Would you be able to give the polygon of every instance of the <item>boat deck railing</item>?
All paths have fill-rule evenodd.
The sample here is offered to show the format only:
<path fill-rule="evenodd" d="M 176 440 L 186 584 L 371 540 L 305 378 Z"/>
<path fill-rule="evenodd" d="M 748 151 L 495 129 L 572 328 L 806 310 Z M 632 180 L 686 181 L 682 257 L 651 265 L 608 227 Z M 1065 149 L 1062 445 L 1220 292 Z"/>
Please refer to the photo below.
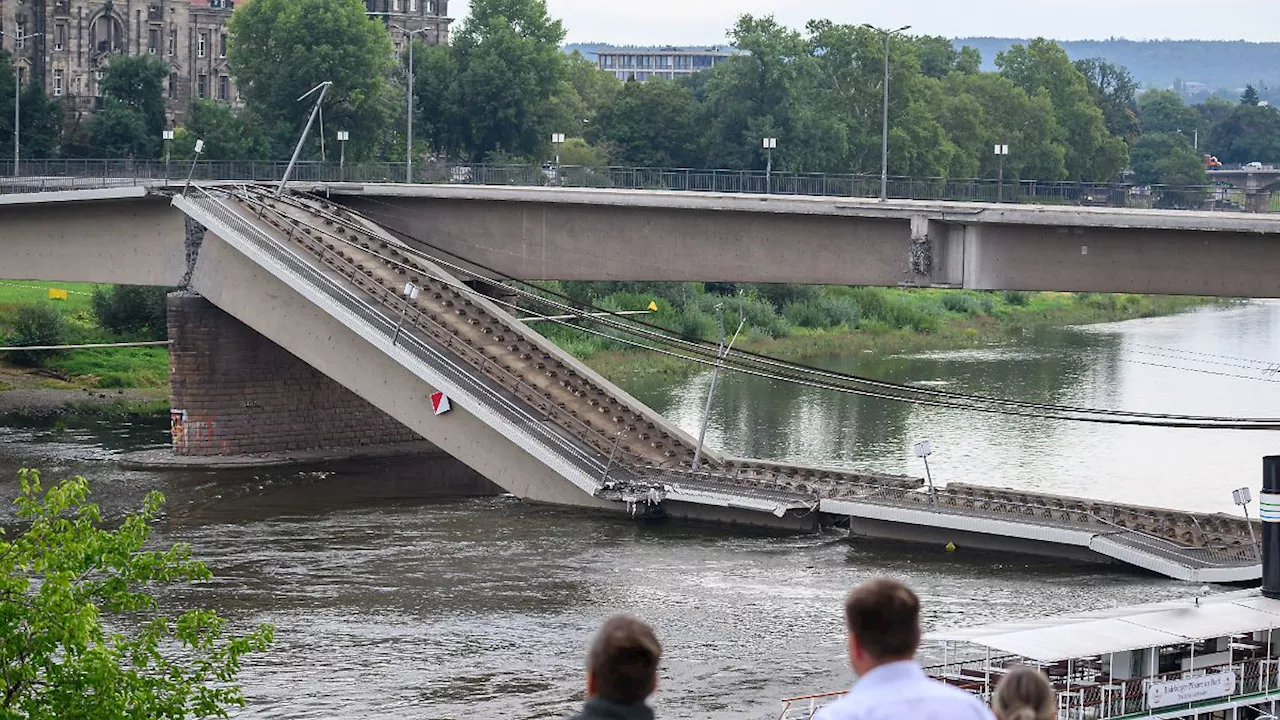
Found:
<path fill-rule="evenodd" d="M 1243 659 L 1230 663 L 1131 679 L 1110 678 L 1102 668 L 1098 658 L 1038 665 L 1048 675 L 1058 695 L 1058 720 L 1123 720 L 1147 716 L 1159 710 L 1162 717 L 1192 717 L 1198 709 L 1250 698 L 1261 700 L 1280 695 L 1280 658 L 1269 656 Z M 924 668 L 931 677 L 973 694 L 989 703 L 1000 678 L 1016 665 L 1025 664 L 1016 657 L 1005 657 L 952 662 Z M 1149 690 L 1153 684 L 1231 673 L 1229 694 L 1191 703 L 1169 704 L 1154 708 L 1149 706 Z M 819 709 L 845 693 L 841 691 L 784 698 L 778 720 L 810 720 Z"/>

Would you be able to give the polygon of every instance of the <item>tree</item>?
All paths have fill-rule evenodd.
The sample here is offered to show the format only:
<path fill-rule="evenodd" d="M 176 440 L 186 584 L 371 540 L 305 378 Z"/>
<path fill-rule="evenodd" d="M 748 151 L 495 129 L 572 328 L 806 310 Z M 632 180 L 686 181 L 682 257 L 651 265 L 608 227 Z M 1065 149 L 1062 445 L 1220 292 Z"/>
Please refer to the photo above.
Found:
<path fill-rule="evenodd" d="M 675 82 L 659 79 L 646 82 L 628 81 L 623 87 L 614 104 L 599 115 L 593 135 L 615 147 L 618 161 L 630 165 L 654 167 L 688 167 L 696 164 L 699 108 L 690 89 Z"/>
<path fill-rule="evenodd" d="M 1095 104 L 1102 110 L 1107 129 L 1112 135 L 1132 141 L 1141 133 L 1137 112 L 1136 94 L 1140 86 L 1127 69 L 1100 58 L 1077 60 L 1074 64 L 1085 78 Z"/>
<path fill-rule="evenodd" d="M 11 334 L 5 342 L 14 346 L 43 346 L 64 344 L 67 332 L 67 325 L 59 309 L 50 302 L 20 304 L 13 316 L 13 325 Z M 63 351 L 56 350 L 18 350 L 9 354 L 8 359 L 21 366 L 39 367 L 47 360 L 58 355 Z"/>
<path fill-rule="evenodd" d="M 1247 106 L 1258 106 L 1260 99 L 1257 89 L 1251 84 L 1247 85 L 1241 97 L 1240 104 Z"/>
<path fill-rule="evenodd" d="M 942 79 L 954 72 L 974 74 L 980 71 L 981 55 L 976 49 L 966 46 L 958 50 L 950 38 L 938 36 L 920 36 L 912 39 L 919 59 L 921 72 L 927 77 Z"/>
<path fill-rule="evenodd" d="M 607 148 L 590 144 L 584 139 L 580 137 L 574 137 L 566 140 L 558 149 L 558 154 L 561 164 L 565 166 L 592 167 L 603 167 L 608 165 L 610 160 Z"/>
<path fill-rule="evenodd" d="M 1175 133 L 1148 133 L 1139 138 L 1134 144 L 1131 155 L 1135 178 L 1139 183 L 1178 186 L 1205 185 L 1207 181 L 1204 161 L 1184 135 Z"/>
<path fill-rule="evenodd" d="M 796 169 L 795 156 L 808 151 L 822 152 L 823 148 L 816 148 L 797 133 L 797 116 L 812 87 L 814 66 L 804 36 L 778 23 L 772 16 L 760 18 L 743 14 L 729 33 L 734 46 L 745 52 L 715 66 L 707 81 L 703 137 L 708 165 L 732 168 L 765 168 L 765 159 L 760 140 L 767 136 L 779 138 L 779 148 L 774 154 L 775 167 Z"/>
<path fill-rule="evenodd" d="M 165 62 L 152 55 L 113 55 L 105 69 L 100 87 L 106 103 L 135 111 L 142 119 L 148 136 L 159 142 L 165 123 L 165 103 L 163 91 L 163 83 L 169 72 Z"/>
<path fill-rule="evenodd" d="M 1138 105 L 1140 122 L 1143 133 L 1173 133 L 1180 132 L 1191 137 L 1198 131 L 1205 135 L 1210 125 L 1196 110 L 1185 105 L 1181 96 L 1173 90 L 1148 90 L 1140 96 Z"/>
<path fill-rule="evenodd" d="M 1007 179 L 1061 180 L 1067 176 L 1066 159 L 1067 151 L 1057 127 L 1053 106 L 1046 91 L 1031 95 L 1008 79 L 992 72 L 973 75 L 954 75 L 948 78 L 943 89 L 940 116 L 948 134 L 964 156 L 971 158 L 978 166 L 973 174 L 988 178 L 997 176 L 999 160 L 991 150 L 995 144 L 1009 144 L 1011 153 L 1005 159 L 1004 171 Z"/>
<path fill-rule="evenodd" d="M 179 160 L 188 160 L 193 156 L 195 139 L 202 139 L 205 143 L 202 157 L 209 160 L 266 161 L 272 158 L 269 138 L 260 121 L 250 108 L 235 109 L 225 104 L 207 100 L 194 100 L 190 108 L 184 126 L 176 130 L 171 149 L 172 158 Z"/>
<path fill-rule="evenodd" d="M 62 139 L 62 128 L 63 110 L 60 102 L 50 99 L 39 82 L 30 82 L 22 89 L 20 98 L 21 104 L 20 111 L 21 133 L 20 140 L 22 157 L 39 159 L 55 157 Z"/>
<path fill-rule="evenodd" d="M 589 135 L 601 112 L 612 105 L 622 88 L 623 83 L 611 73 L 602 70 L 575 51 L 566 61 L 566 71 L 558 89 L 551 99 L 550 120 L 554 132 L 565 132 L 568 136 Z"/>
<path fill-rule="evenodd" d="M 1014 45 L 1009 50 L 998 55 L 996 63 L 1003 75 L 1032 95 L 1044 90 L 1053 105 L 1060 141 L 1067 149 L 1066 166 L 1069 177 L 1076 180 L 1111 181 L 1128 165 L 1127 149 L 1123 140 L 1108 133 L 1102 110 L 1095 105 L 1085 77 L 1071 62 L 1060 45 L 1039 37 L 1026 45 Z"/>
<path fill-rule="evenodd" d="M 228 58 L 246 105 L 260 118 L 270 134 L 275 155 L 284 155 L 292 149 L 312 110 L 314 100 L 297 101 L 299 97 L 326 80 L 331 82 L 324 105 L 326 126 L 349 130 L 348 160 L 367 157 L 388 140 L 388 129 L 402 106 L 389 78 L 396 58 L 390 36 L 380 21 L 366 14 L 366 5 L 359 0 L 255 0 L 238 5 L 230 20 Z M 312 135 L 312 145 L 318 148 L 318 139 Z"/>
<path fill-rule="evenodd" d="M 450 47 L 441 45 L 429 46 L 423 44 L 414 39 L 414 101 L 415 105 L 414 126 L 415 141 L 421 140 L 434 150 L 450 153 L 460 150 L 468 134 L 465 125 L 468 116 L 458 107 L 456 98 L 458 68 L 457 59 Z"/>
<path fill-rule="evenodd" d="M 1242 105 L 1235 106 L 1230 116 L 1215 124 L 1210 134 L 1209 146 L 1217 157 L 1224 163 L 1246 163 L 1256 161 L 1269 161 L 1280 157 L 1280 112 L 1270 106 Z"/>
<path fill-rule="evenodd" d="M 89 124 L 89 143 L 93 154 L 98 157 L 111 158 L 148 159 L 156 156 L 159 137 L 150 135 L 144 116 L 138 111 L 119 103 L 110 103 L 106 109 L 93 117 Z"/>
<path fill-rule="evenodd" d="M 117 335 L 148 340 L 164 340 L 167 336 L 167 321 L 166 298 L 169 287 L 121 285 L 107 288 L 95 288 L 91 300 L 91 308 L 101 327 Z"/>
<path fill-rule="evenodd" d="M 181 543 L 163 551 L 146 549 L 164 500 L 160 493 L 148 493 L 139 513 L 127 516 L 114 530 L 105 530 L 98 507 L 88 502 L 88 482 L 76 476 L 45 490 L 36 471 L 22 470 L 19 475 L 21 492 L 15 502 L 18 521 L 27 529 L 11 539 L 0 539 L 0 691 L 0 716 L 11 718 L 150 718 L 177 720 L 191 717 L 226 716 L 227 707 L 244 706 L 243 694 L 234 681 L 244 654 L 264 650 L 272 639 L 272 628 L 263 625 L 245 636 L 225 636 L 226 622 L 210 610 L 192 609 L 173 619 L 159 612 L 152 590 L 155 586 L 193 583 L 211 578 L 208 567 L 192 558 L 190 548 Z"/>
<path fill-rule="evenodd" d="M 470 154 L 478 158 L 496 149 L 519 156 L 534 157 L 548 149 L 553 119 L 549 101 L 558 89 L 565 74 L 566 58 L 559 49 L 566 33 L 561 22 L 549 18 L 545 0 L 472 0 L 470 14 L 455 37 L 453 49 L 457 62 L 456 104 L 465 110 L 467 118 L 465 144 Z"/>

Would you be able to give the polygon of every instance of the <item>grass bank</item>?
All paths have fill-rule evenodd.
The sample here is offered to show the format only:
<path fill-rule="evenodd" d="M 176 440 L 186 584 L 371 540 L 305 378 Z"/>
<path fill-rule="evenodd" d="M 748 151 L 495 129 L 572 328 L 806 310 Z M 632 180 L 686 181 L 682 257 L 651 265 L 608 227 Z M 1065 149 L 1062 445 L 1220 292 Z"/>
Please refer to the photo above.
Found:
<path fill-rule="evenodd" d="M 60 344 L 92 344 L 154 339 L 147 326 L 163 322 L 163 289 L 149 290 L 145 302 L 139 302 L 137 293 L 119 303 L 95 310 L 94 295 L 105 291 L 114 295 L 116 288 L 84 283 L 60 283 L 34 280 L 0 281 L 0 345 Z M 168 381 L 167 350 L 163 347 L 136 347 L 132 348 L 84 349 L 44 353 L 37 360 L 23 359 L 16 353 L 0 353 L 0 391 L 13 388 L 98 389 L 165 388 Z M 110 322 L 104 322 L 101 312 L 113 312 Z M 34 309 L 46 311 L 33 317 L 29 311 Z"/>
<path fill-rule="evenodd" d="M 869 351 L 884 354 L 985 346 L 1008 341 L 1033 327 L 1087 324 L 1168 315 L 1223 301 L 1190 297 L 1034 292 L 990 292 L 924 289 L 912 290 L 881 288 L 821 288 L 815 297 L 764 308 L 757 298 L 720 297 L 710 303 L 710 312 L 695 312 L 709 302 L 698 299 L 681 307 L 658 300 L 660 310 L 645 318 L 647 322 L 706 339 L 717 338 L 714 302 L 724 302 L 729 334 L 736 325 L 739 301 L 747 318 L 747 328 L 736 347 L 793 361 L 830 354 Z M 697 371 L 702 366 L 677 358 L 653 355 L 570 328 L 558 327 L 548 333 L 557 343 L 606 376 L 656 373 L 679 375 Z M 635 309 L 638 298 L 611 297 L 596 302 L 612 309 Z M 630 307 L 616 307 L 622 302 L 631 303 Z"/>

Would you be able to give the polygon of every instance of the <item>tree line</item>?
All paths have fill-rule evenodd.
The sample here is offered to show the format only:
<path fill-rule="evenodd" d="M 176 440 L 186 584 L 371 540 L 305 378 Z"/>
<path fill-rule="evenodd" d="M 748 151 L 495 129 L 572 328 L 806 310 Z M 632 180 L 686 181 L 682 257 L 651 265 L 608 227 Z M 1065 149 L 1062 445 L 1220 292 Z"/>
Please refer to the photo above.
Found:
<path fill-rule="evenodd" d="M 813 20 L 801 31 L 782 26 L 771 17 L 742 16 L 728 34 L 741 53 L 708 70 L 681 80 L 620 81 L 579 55 L 562 53 L 565 27 L 548 15 L 545 0 L 476 0 L 449 45 L 414 47 L 414 155 L 455 161 L 541 163 L 558 153 L 564 164 L 763 169 L 762 137 L 776 137 L 773 167 L 787 172 L 879 173 L 884 36 L 868 27 Z M 1127 69 L 1099 58 L 1072 62 L 1061 46 L 1043 38 L 1012 46 L 995 57 L 995 71 L 983 71 L 979 52 L 941 37 L 902 35 L 889 39 L 890 124 L 889 173 L 900 176 L 960 178 L 995 177 L 1000 161 L 992 147 L 1010 145 L 1003 169 L 1006 178 L 1112 182 L 1131 169 L 1138 182 L 1186 185 L 1206 183 L 1202 152 L 1228 162 L 1280 159 L 1280 114 L 1248 94 L 1238 104 L 1217 97 L 1190 107 L 1172 90 L 1142 90 Z M 229 58 L 245 107 L 195 100 L 172 146 L 175 158 L 188 157 L 196 137 L 205 140 L 205 158 L 220 160 L 278 160 L 288 156 L 311 107 L 297 98 L 320 82 L 333 82 L 324 110 L 324 135 L 332 149 L 339 129 L 351 133 L 346 155 L 351 160 L 397 160 L 406 154 L 407 52 L 397 53 L 384 25 L 366 14 L 361 0 L 258 0 L 238 6 L 230 22 Z M 153 57 L 115 57 L 104 71 L 105 109 L 70 129 L 46 122 L 46 140 L 40 141 L 39 118 L 56 116 L 56 103 L 32 100 L 33 126 L 23 125 L 32 156 L 160 158 L 165 66 Z M 0 134 L 5 121 L 5 76 L 0 73 Z M 319 137 L 313 137 L 304 158 L 319 159 Z M 553 149 L 551 133 L 564 133 L 569 140 Z"/>

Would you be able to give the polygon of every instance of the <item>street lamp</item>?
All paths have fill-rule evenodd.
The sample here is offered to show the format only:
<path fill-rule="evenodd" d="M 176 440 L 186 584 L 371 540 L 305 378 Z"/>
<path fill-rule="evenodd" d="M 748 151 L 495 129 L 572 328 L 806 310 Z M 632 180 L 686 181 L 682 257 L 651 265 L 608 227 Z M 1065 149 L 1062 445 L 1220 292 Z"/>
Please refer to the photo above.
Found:
<path fill-rule="evenodd" d="M 409 46 L 408 59 L 409 69 L 408 67 L 407 134 L 406 163 L 406 183 L 412 184 L 413 180 L 412 170 L 413 158 L 413 117 L 415 104 L 414 93 L 414 35 L 424 32 L 429 28 L 425 27 L 411 31 L 406 27 L 404 31 L 406 40 Z"/>
<path fill-rule="evenodd" d="M 162 131 L 162 135 L 165 145 L 165 150 L 166 172 L 165 176 L 167 181 L 169 175 L 169 169 L 171 157 L 171 143 L 175 135 L 174 130 L 170 129 L 166 129 Z"/>
<path fill-rule="evenodd" d="M 553 133 L 551 141 L 555 148 L 555 175 L 554 179 L 558 186 L 560 179 L 560 165 L 561 161 L 560 148 L 566 141 L 566 135 L 563 133 Z"/>
<path fill-rule="evenodd" d="M 20 153 L 19 149 L 20 133 L 20 90 L 21 84 L 19 80 L 17 55 L 15 51 L 14 60 L 14 77 L 15 83 L 14 102 L 13 159 L 14 166 L 13 174 L 16 178 L 19 174 L 19 161 Z M 15 50 L 28 39 L 40 36 L 44 33 L 34 33 L 18 35 L 13 35 L 0 31 L 0 36 L 14 38 Z"/>
<path fill-rule="evenodd" d="M 193 159 L 186 182 L 184 185 L 183 196 L 186 196 L 191 182 L 198 159 L 204 148 L 204 143 L 203 139 L 197 139 L 194 148 L 194 155 Z"/>
<path fill-rule="evenodd" d="M 999 157 L 998 186 L 998 202 L 1003 202 L 1003 179 L 1005 158 L 1009 155 L 1009 144 L 998 144 L 994 146 L 994 154 Z"/>
<path fill-rule="evenodd" d="M 337 133 L 337 138 L 341 144 L 340 161 L 340 176 L 343 181 L 345 181 L 345 146 L 349 138 L 349 131 L 343 130 L 339 130 Z"/>
<path fill-rule="evenodd" d="M 889 98 L 889 44 L 891 37 L 911 29 L 910 25 L 892 31 L 884 30 L 869 24 L 864 24 L 863 27 L 883 35 L 884 47 L 884 70 L 882 110 L 883 114 L 882 135 L 882 159 L 880 200 L 887 200 L 887 192 L 888 132 L 889 114 L 888 110 Z"/>
<path fill-rule="evenodd" d="M 762 146 L 767 155 L 766 180 L 766 194 L 771 194 L 772 151 L 777 148 L 777 138 L 767 137 L 762 140 Z"/>
<path fill-rule="evenodd" d="M 1252 499 L 1249 487 L 1243 487 L 1233 491 L 1233 500 L 1235 504 L 1242 507 L 1255 551 L 1257 553 L 1257 540 L 1252 523 L 1249 517 L 1248 506 Z"/>
<path fill-rule="evenodd" d="M 927 440 L 915 444 L 914 449 L 915 456 L 923 460 L 926 471 L 926 475 L 928 483 L 931 504 L 936 510 L 936 493 L 932 481 L 931 474 L 928 463 L 928 458 L 932 453 L 932 449 L 931 442 Z"/>

